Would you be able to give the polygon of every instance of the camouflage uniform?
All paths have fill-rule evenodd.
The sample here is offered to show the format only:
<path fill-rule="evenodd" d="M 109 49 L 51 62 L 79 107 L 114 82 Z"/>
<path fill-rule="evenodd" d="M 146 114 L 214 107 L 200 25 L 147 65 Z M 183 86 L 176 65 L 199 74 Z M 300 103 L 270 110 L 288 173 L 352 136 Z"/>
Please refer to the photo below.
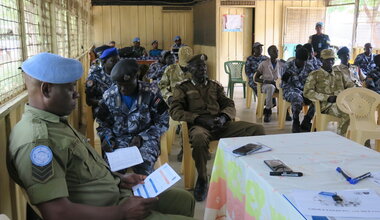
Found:
<path fill-rule="evenodd" d="M 163 63 L 157 61 L 157 62 L 150 65 L 147 74 L 147 78 L 150 79 L 154 80 L 156 83 L 160 82 L 161 79 L 167 66 L 168 65 L 162 64 Z"/>
<path fill-rule="evenodd" d="M 345 135 L 349 124 L 349 115 L 339 110 L 336 103 L 329 103 L 327 100 L 329 96 L 336 96 L 342 91 L 347 88 L 354 87 L 354 84 L 344 76 L 342 72 L 334 70 L 330 73 L 321 68 L 317 70 L 310 73 L 306 80 L 304 88 L 304 96 L 309 99 L 315 101 L 320 101 L 321 109 L 321 113 L 332 115 L 340 118 L 340 122 L 338 128 L 338 133 L 341 135 Z"/>
<path fill-rule="evenodd" d="M 161 91 L 161 93 L 164 99 L 167 103 L 169 97 L 174 95 L 173 94 L 173 89 L 177 83 L 182 81 L 186 79 L 190 79 L 192 75 L 188 72 L 183 72 L 180 65 L 178 64 L 173 64 L 168 66 L 165 70 L 163 75 L 158 85 Z"/>
<path fill-rule="evenodd" d="M 295 65 L 295 60 L 286 63 L 286 69 L 284 74 L 288 74 L 290 75 L 287 81 L 282 80 L 281 84 L 281 88 L 283 88 L 283 96 L 285 100 L 291 103 L 292 110 L 294 119 L 299 119 L 299 113 L 301 112 L 303 104 L 311 104 L 310 101 L 304 98 L 303 93 L 304 86 L 309 73 L 306 66 L 300 69 Z M 313 117 L 315 109 L 313 105 L 311 105 L 307 113 L 306 117 L 310 119 Z"/>
<path fill-rule="evenodd" d="M 259 57 L 256 57 L 252 55 L 248 57 L 245 66 L 245 72 L 248 79 L 249 85 L 255 92 L 257 95 L 257 86 L 256 82 L 254 82 L 253 76 L 256 72 L 260 63 L 265 60 L 269 58 L 268 57 L 264 55 L 260 55 Z"/>
<path fill-rule="evenodd" d="M 367 88 L 372 90 L 380 94 L 380 67 L 377 67 L 373 69 L 368 73 L 366 80 L 366 84 Z"/>
<path fill-rule="evenodd" d="M 86 95 L 86 99 L 90 99 L 101 100 L 104 92 L 112 85 L 112 81 L 109 75 L 104 72 L 104 69 L 97 65 L 91 65 L 89 75 L 86 81 L 86 86 L 85 91 Z M 93 117 L 97 117 L 98 112 L 99 108 L 97 105 L 92 105 Z"/>
<path fill-rule="evenodd" d="M 366 53 L 360 53 L 356 58 L 354 62 L 354 65 L 359 66 L 359 67 L 364 75 L 367 75 L 371 70 L 371 69 L 375 68 L 374 57 L 376 55 L 372 54 L 368 57 L 364 54 Z"/>
<path fill-rule="evenodd" d="M 98 133 L 102 140 L 107 137 L 111 140 L 115 141 L 115 145 L 119 148 L 129 147 L 129 144 L 134 137 L 138 135 L 143 139 L 142 145 L 139 149 L 145 163 L 133 167 L 134 172 L 137 173 L 147 175 L 153 172 L 155 163 L 160 153 L 160 137 L 168 128 L 169 115 L 167 110 L 168 108 L 166 104 L 162 99 L 156 87 L 150 87 L 149 83 L 139 81 L 138 95 L 130 110 L 123 102 L 118 87 L 114 84 L 104 93 L 101 105 L 102 116 L 97 118 L 99 125 L 97 129 Z"/>
<path fill-rule="evenodd" d="M 146 53 L 146 52 L 145 48 L 140 46 L 138 47 L 132 46 L 132 50 L 136 58 L 137 57 L 141 57 L 145 55 Z"/>
<path fill-rule="evenodd" d="M 361 81 L 360 81 L 358 72 L 358 68 L 357 66 L 348 64 L 348 66 L 343 64 L 341 64 L 333 67 L 334 72 L 335 71 L 339 71 L 343 73 L 345 77 L 352 81 L 355 85 L 357 87 L 361 87 L 362 85 Z"/>

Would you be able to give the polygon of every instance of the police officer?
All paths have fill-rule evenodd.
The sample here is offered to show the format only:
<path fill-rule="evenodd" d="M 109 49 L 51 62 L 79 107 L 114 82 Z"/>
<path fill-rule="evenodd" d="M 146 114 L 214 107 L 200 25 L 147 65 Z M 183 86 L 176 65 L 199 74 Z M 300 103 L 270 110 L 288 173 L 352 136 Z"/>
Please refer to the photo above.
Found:
<path fill-rule="evenodd" d="M 41 53 L 30 58 L 22 64 L 28 92 L 28 102 L 25 106 L 25 112 L 22 118 L 12 130 L 8 152 L 9 159 L 7 163 L 10 176 L 25 190 L 31 203 L 37 206 L 44 219 L 64 220 L 69 219 L 115 220 L 128 219 L 191 219 L 181 215 L 192 216 L 194 208 L 194 201 L 190 193 L 180 190 L 171 190 L 155 198 L 146 199 L 132 196 L 130 189 L 135 185 L 143 182 L 145 176 L 135 174 L 115 176 L 109 171 L 109 167 L 90 145 L 85 137 L 73 128 L 68 122 L 66 116 L 70 114 L 75 107 L 79 96 L 76 90 L 76 81 L 82 76 L 83 70 L 81 63 L 76 60 L 65 58 L 49 53 Z"/>
<path fill-rule="evenodd" d="M 179 49 L 184 46 L 188 46 L 187 45 L 182 43 L 182 40 L 180 36 L 175 36 L 173 40 L 174 42 L 174 43 L 171 48 L 172 53 L 174 54 L 177 59 L 178 57 Z"/>
<path fill-rule="evenodd" d="M 308 59 L 308 52 L 305 48 L 301 47 L 296 52 L 296 59 L 286 63 L 286 68 L 284 73 L 282 77 L 282 81 L 281 86 L 283 89 L 283 96 L 285 100 L 291 103 L 291 107 L 293 115 L 293 119 L 292 132 L 297 133 L 301 131 L 310 131 L 311 127 L 311 120 L 314 114 L 314 107 L 308 99 L 304 98 L 303 93 L 304 85 L 307 77 L 309 73 L 306 68 L 306 64 Z M 299 115 L 302 109 L 303 104 L 311 105 L 301 124 L 300 125 Z"/>
<path fill-rule="evenodd" d="M 99 108 L 98 106 L 104 92 L 111 86 L 112 82 L 110 76 L 112 70 L 114 66 L 119 60 L 118 50 L 115 48 L 111 48 L 104 50 L 101 54 L 99 58 L 101 61 L 101 65 L 97 68 L 91 69 L 88 77 L 86 81 L 86 87 L 85 91 L 86 95 L 86 103 L 92 107 L 93 114 L 94 118 L 97 117 Z"/>
<path fill-rule="evenodd" d="M 253 77 L 257 70 L 260 63 L 269 58 L 265 55 L 262 55 L 263 50 L 263 46 L 261 43 L 257 42 L 256 41 L 253 45 L 253 55 L 249 56 L 246 61 L 245 70 L 245 72 L 247 76 L 250 88 L 251 87 L 254 91 L 256 95 L 257 93 L 257 85 L 254 80 Z"/>
<path fill-rule="evenodd" d="M 168 123 L 169 119 L 168 108 L 158 91 L 157 87 L 150 87 L 150 83 L 142 82 L 137 79 L 139 67 L 135 60 L 120 60 L 112 70 L 111 77 L 114 83 L 104 94 L 100 106 L 101 115 L 97 119 L 99 126 L 97 130 L 102 142 L 102 149 L 105 151 L 112 151 L 113 149 L 134 146 L 138 147 L 144 161 L 143 163 L 133 167 L 135 173 L 147 175 L 154 171 L 154 165 L 160 153 L 160 137 L 168 128 Z M 111 146 L 107 143 L 110 142 Z"/>
<path fill-rule="evenodd" d="M 153 40 L 151 44 L 152 45 L 152 49 L 149 52 L 149 56 L 154 57 L 160 57 L 162 52 L 163 52 L 163 50 L 158 48 L 158 42 L 157 40 Z"/>
<path fill-rule="evenodd" d="M 318 59 L 316 58 L 314 54 L 314 50 L 312 45 L 311 43 L 307 43 L 302 46 L 306 49 L 308 49 L 307 50 L 309 54 L 308 59 L 306 64 L 306 68 L 309 73 L 312 71 L 319 69 L 322 65 L 322 62 Z"/>
<path fill-rule="evenodd" d="M 376 55 L 374 58 L 374 62 L 376 66 L 375 68 L 374 68 L 367 74 L 366 83 L 367 88 L 372 90 L 380 94 L 380 55 Z"/>
<path fill-rule="evenodd" d="M 135 57 L 137 57 L 148 56 L 148 55 L 144 47 L 140 46 L 140 39 L 139 37 L 135 37 L 132 42 L 133 44 L 132 49 L 134 58 Z"/>
<path fill-rule="evenodd" d="M 354 65 L 352 65 L 348 62 L 350 58 L 350 52 L 348 48 L 346 47 L 342 47 L 342 48 L 338 50 L 337 54 L 339 59 L 341 60 L 341 64 L 339 65 L 334 66 L 333 69 L 335 71 L 339 71 L 343 73 L 345 77 L 346 77 L 354 83 L 356 87 L 361 87 L 362 85 L 361 81 L 365 79 L 365 75 L 360 71 L 358 71 L 358 67 Z"/>
<path fill-rule="evenodd" d="M 311 43 L 318 59 L 320 58 L 320 54 L 323 49 L 328 49 L 330 46 L 330 40 L 328 35 L 322 33 L 323 26 L 323 22 L 317 22 L 315 28 L 315 29 L 317 33 L 309 37 L 309 43 Z"/>
<path fill-rule="evenodd" d="M 168 66 L 174 64 L 175 62 L 175 58 L 173 54 L 169 51 L 162 51 L 160 59 L 156 62 L 150 65 L 148 70 L 147 73 L 147 78 L 150 79 L 151 79 L 156 83 L 160 82 L 161 79 L 164 73 L 164 72 Z"/>
<path fill-rule="evenodd" d="M 191 58 L 193 55 L 193 51 L 190 47 L 186 46 L 184 46 L 179 49 L 179 59 L 178 64 L 174 64 L 170 65 L 166 68 L 161 80 L 158 85 L 160 89 L 161 93 L 165 100 L 168 104 L 170 106 L 172 99 L 173 94 L 173 90 L 176 84 L 179 82 L 183 81 L 183 80 L 191 78 L 191 74 L 188 71 L 187 67 L 187 63 Z"/>
<path fill-rule="evenodd" d="M 309 99 L 313 101 L 319 101 L 321 106 L 321 113 L 332 115 L 341 119 L 338 126 L 338 134 L 345 135 L 349 124 L 349 115 L 345 113 L 338 109 L 336 102 L 337 95 L 343 90 L 355 86 L 352 82 L 345 77 L 341 71 L 334 71 L 332 67 L 334 63 L 335 57 L 335 52 L 331 49 L 322 50 L 321 55 L 322 67 L 319 69 L 310 73 L 306 80 L 304 88 L 304 96 Z"/>
<path fill-rule="evenodd" d="M 198 54 L 188 61 L 188 67 L 191 74 L 192 78 L 184 81 L 176 85 L 173 94 L 173 100 L 170 107 L 170 114 L 173 119 L 179 121 L 187 121 L 189 128 L 190 142 L 193 148 L 192 155 L 198 172 L 198 176 L 194 192 L 195 199 L 198 201 L 203 201 L 207 195 L 208 183 L 206 166 L 208 150 L 208 145 L 211 140 L 227 137 L 262 135 L 264 134 L 264 129 L 262 125 L 255 124 L 241 121 L 237 122 L 233 122 L 236 112 L 234 102 L 226 96 L 223 86 L 217 82 L 207 78 L 207 69 L 205 61 L 208 57 L 203 54 Z"/>
<path fill-rule="evenodd" d="M 364 48 L 365 52 L 358 55 L 355 60 L 353 64 L 359 66 L 360 69 L 363 74 L 366 75 L 371 69 L 375 68 L 374 57 L 375 56 L 372 52 L 372 47 L 371 43 L 366 43 L 364 46 Z"/>

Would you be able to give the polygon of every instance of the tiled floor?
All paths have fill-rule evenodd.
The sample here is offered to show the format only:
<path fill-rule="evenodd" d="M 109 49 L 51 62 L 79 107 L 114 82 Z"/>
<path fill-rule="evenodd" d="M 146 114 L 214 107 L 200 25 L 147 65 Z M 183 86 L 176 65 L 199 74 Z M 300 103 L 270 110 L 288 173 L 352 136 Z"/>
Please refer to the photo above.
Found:
<path fill-rule="evenodd" d="M 243 97 L 242 87 L 236 87 L 235 90 L 234 99 L 237 112 L 237 117 L 242 121 L 254 122 L 255 123 L 264 123 L 261 121 L 257 122 L 255 114 L 256 103 L 252 103 L 250 110 L 246 108 L 246 101 Z M 267 134 L 291 133 L 291 122 L 286 122 L 284 129 L 278 129 L 277 113 L 277 109 L 275 107 L 273 110 L 272 118 L 271 122 L 263 124 L 265 129 L 266 133 Z M 180 149 L 178 143 L 178 138 L 173 145 L 171 154 L 169 156 L 169 162 L 172 167 L 180 174 L 181 168 L 181 163 L 176 161 L 176 156 Z M 197 202 L 196 205 L 195 214 L 194 218 L 199 219 L 203 219 L 206 202 Z M 207 165 L 209 175 L 211 175 L 213 160 L 207 162 L 209 163 Z M 183 181 L 179 181 L 175 186 L 176 187 L 183 188 Z"/>

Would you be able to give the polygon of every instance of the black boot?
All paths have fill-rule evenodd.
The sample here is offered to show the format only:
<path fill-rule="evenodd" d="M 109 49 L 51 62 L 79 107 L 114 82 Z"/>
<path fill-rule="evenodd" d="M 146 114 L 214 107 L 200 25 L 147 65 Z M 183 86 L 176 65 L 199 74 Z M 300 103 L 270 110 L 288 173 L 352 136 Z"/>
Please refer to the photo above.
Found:
<path fill-rule="evenodd" d="M 290 115 L 288 110 L 286 113 L 286 121 L 292 121 L 292 117 Z"/>
<path fill-rule="evenodd" d="M 270 109 L 266 109 L 265 107 L 264 112 L 264 122 L 270 122 L 271 118 L 272 110 Z"/>
<path fill-rule="evenodd" d="M 301 131 L 300 127 L 300 123 L 299 119 L 293 119 L 292 132 L 295 133 L 299 133 Z"/>
<path fill-rule="evenodd" d="M 198 177 L 194 190 L 194 197 L 196 201 L 204 201 L 206 199 L 208 190 L 208 182 L 207 178 L 205 179 Z"/>
<path fill-rule="evenodd" d="M 305 116 L 301 124 L 301 130 L 304 132 L 310 132 L 311 130 L 312 125 L 311 122 L 311 118 L 307 116 Z"/>

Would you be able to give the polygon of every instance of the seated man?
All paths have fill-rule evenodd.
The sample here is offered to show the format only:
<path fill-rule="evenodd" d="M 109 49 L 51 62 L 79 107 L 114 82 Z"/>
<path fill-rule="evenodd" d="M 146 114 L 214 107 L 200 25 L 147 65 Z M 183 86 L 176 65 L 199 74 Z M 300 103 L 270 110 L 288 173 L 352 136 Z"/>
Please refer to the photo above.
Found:
<path fill-rule="evenodd" d="M 354 65 L 352 65 L 348 62 L 350 58 L 349 49 L 346 47 L 342 47 L 342 48 L 338 50 L 337 54 L 339 59 L 341 60 L 341 64 L 339 65 L 334 66 L 333 69 L 335 71 L 339 71 L 343 73 L 345 77 L 346 77 L 354 83 L 356 87 L 361 87 L 362 85 L 361 81 L 362 81 L 367 77 L 360 71 L 358 71 L 358 67 Z"/>
<path fill-rule="evenodd" d="M 108 46 L 112 47 L 116 47 L 116 42 L 114 41 L 110 41 L 108 44 Z"/>
<path fill-rule="evenodd" d="M 86 81 L 86 87 L 85 91 L 86 95 L 86 104 L 92 107 L 93 117 L 97 117 L 98 112 L 99 108 L 99 102 L 102 98 L 104 92 L 111 86 L 112 82 L 110 76 L 112 70 L 115 65 L 120 59 L 116 48 L 111 48 L 103 51 L 99 57 L 101 64 L 95 68 L 90 69 L 88 77 Z"/>
<path fill-rule="evenodd" d="M 182 190 L 170 190 L 162 194 L 157 198 L 144 199 L 140 197 L 132 196 L 131 187 L 144 181 L 145 176 L 135 174 L 127 175 L 116 175 L 110 172 L 107 165 L 88 142 L 86 138 L 72 127 L 68 122 L 66 116 L 70 114 L 75 107 L 79 95 L 76 89 L 76 82 L 82 76 L 83 70 L 81 63 L 76 60 L 65 58 L 49 53 L 41 53 L 30 58 L 22 64 L 29 100 L 25 107 L 25 112 L 22 118 L 13 129 L 10 136 L 10 144 L 8 153 L 9 159 L 7 164 L 9 173 L 13 180 L 25 190 L 31 203 L 37 206 L 44 219 L 64 220 L 71 219 L 111 220 L 134 219 L 191 219 L 180 215 L 193 216 L 194 200 L 190 194 Z"/>
<path fill-rule="evenodd" d="M 310 131 L 311 127 L 311 121 L 314 115 L 314 107 L 312 104 L 310 107 L 302 122 L 301 126 L 300 124 L 299 115 L 302 109 L 303 104 L 311 105 L 311 101 L 307 99 L 303 96 L 303 91 L 305 82 L 308 75 L 309 74 L 306 68 L 306 63 L 308 59 L 308 50 L 302 47 L 296 51 L 296 59 L 286 63 L 286 68 L 282 77 L 282 82 L 281 86 L 283 89 L 283 95 L 285 100 L 291 103 L 291 107 L 293 115 L 293 121 L 292 132 L 297 133 L 301 131 Z"/>
<path fill-rule="evenodd" d="M 380 94 L 380 55 L 376 55 L 374 58 L 374 61 L 376 65 L 376 67 L 369 72 L 366 79 L 366 87 Z"/>
<path fill-rule="evenodd" d="M 134 57 L 138 57 L 147 56 L 148 55 L 145 49 L 145 48 L 140 46 L 140 39 L 139 37 L 135 37 L 133 40 L 133 44 L 132 49 L 134 56 Z"/>
<path fill-rule="evenodd" d="M 161 79 L 164 73 L 164 72 L 168 66 L 173 64 L 175 63 L 175 59 L 174 55 L 172 55 L 170 51 L 162 51 L 160 59 L 156 62 L 150 65 L 148 70 L 147 73 L 147 79 L 151 79 L 156 83 L 160 82 Z"/>
<path fill-rule="evenodd" d="M 152 44 L 152 48 L 149 52 L 149 56 L 154 57 L 159 57 L 161 56 L 161 52 L 163 51 L 162 49 L 158 49 L 158 42 L 159 41 L 156 40 L 152 41 L 151 46 Z"/>
<path fill-rule="evenodd" d="M 257 82 L 262 83 L 262 92 L 266 94 L 265 106 L 264 111 L 264 122 L 270 122 L 271 118 L 273 104 L 272 99 L 274 94 L 276 90 L 276 80 L 281 77 L 282 74 L 285 67 L 285 61 L 278 59 L 278 51 L 277 46 L 273 45 L 268 48 L 268 52 L 271 58 L 260 63 L 254 80 Z"/>
<path fill-rule="evenodd" d="M 253 77 L 257 70 L 260 63 L 269 58 L 265 55 L 262 55 L 263 50 L 262 46 L 263 46 L 261 43 L 257 42 L 256 41 L 253 45 L 253 54 L 247 58 L 246 64 L 245 67 L 245 72 L 248 79 L 249 86 L 254 90 L 255 94 L 257 94 L 257 85 L 254 80 Z"/>
<path fill-rule="evenodd" d="M 227 137 L 263 135 L 265 130 L 262 125 L 255 124 L 241 121 L 234 122 L 236 111 L 234 102 L 226 96 L 223 86 L 217 82 L 208 79 L 207 73 L 207 69 L 205 61 L 207 58 L 205 54 L 200 54 L 193 57 L 188 63 L 189 72 L 191 73 L 192 78 L 184 81 L 176 85 L 173 95 L 173 101 L 170 107 L 170 114 L 173 119 L 179 121 L 187 121 L 189 128 L 190 143 L 193 149 L 192 154 L 198 173 L 198 177 L 194 191 L 194 196 L 197 201 L 203 201 L 207 194 L 208 182 L 206 166 L 209 141 Z"/>
<path fill-rule="evenodd" d="M 315 55 L 313 47 L 311 43 L 307 43 L 303 45 L 304 48 L 308 50 L 309 54 L 307 62 L 307 66 L 306 67 L 309 73 L 310 72 L 319 69 L 322 65 L 321 61 L 315 57 Z"/>
<path fill-rule="evenodd" d="M 184 46 L 188 46 L 186 44 L 182 44 L 182 40 L 180 36 L 176 36 L 174 39 L 174 42 L 176 42 L 172 45 L 171 50 L 173 54 L 174 54 L 177 59 L 178 57 L 179 49 Z"/>
<path fill-rule="evenodd" d="M 158 85 L 161 91 L 161 93 L 164 99 L 169 106 L 170 106 L 172 99 L 173 94 L 173 90 L 176 84 L 179 82 L 183 81 L 183 80 L 191 78 L 191 74 L 188 71 L 186 67 L 188 62 L 191 58 L 193 54 L 193 52 L 191 48 L 187 46 L 186 46 L 179 48 L 179 59 L 178 64 L 173 64 L 167 67 Z"/>
<path fill-rule="evenodd" d="M 154 171 L 154 165 L 160 153 L 160 137 L 168 128 L 169 115 L 167 110 L 168 108 L 158 91 L 157 87 L 150 88 L 150 84 L 145 82 L 139 81 L 137 78 L 139 67 L 135 60 L 125 60 L 118 61 L 111 73 L 111 77 L 114 83 L 104 94 L 100 106 L 100 113 L 97 119 L 99 126 L 97 129 L 98 134 L 102 141 L 102 149 L 105 151 L 111 151 L 117 148 L 123 148 L 131 146 L 138 146 L 144 162 L 133 167 L 135 173 L 147 175 Z M 107 143 L 110 142 L 111 146 Z"/>
<path fill-rule="evenodd" d="M 362 74 L 366 75 L 375 67 L 374 58 L 375 54 L 372 53 L 372 47 L 371 43 L 366 43 L 364 46 L 364 50 L 365 52 L 358 55 L 357 56 L 353 64 L 359 67 Z"/>
<path fill-rule="evenodd" d="M 345 77 L 341 71 L 334 71 L 332 68 L 334 63 L 335 57 L 335 52 L 331 49 L 326 49 L 321 51 L 321 55 L 322 67 L 319 69 L 310 73 L 306 80 L 304 88 L 304 96 L 309 99 L 313 101 L 320 101 L 321 109 L 321 113 L 326 114 L 332 115 L 341 118 L 340 122 L 338 126 L 338 134 L 345 135 L 349 124 L 349 115 L 343 112 L 337 107 L 336 100 L 338 94 L 345 89 L 355 86 L 352 82 Z"/>

